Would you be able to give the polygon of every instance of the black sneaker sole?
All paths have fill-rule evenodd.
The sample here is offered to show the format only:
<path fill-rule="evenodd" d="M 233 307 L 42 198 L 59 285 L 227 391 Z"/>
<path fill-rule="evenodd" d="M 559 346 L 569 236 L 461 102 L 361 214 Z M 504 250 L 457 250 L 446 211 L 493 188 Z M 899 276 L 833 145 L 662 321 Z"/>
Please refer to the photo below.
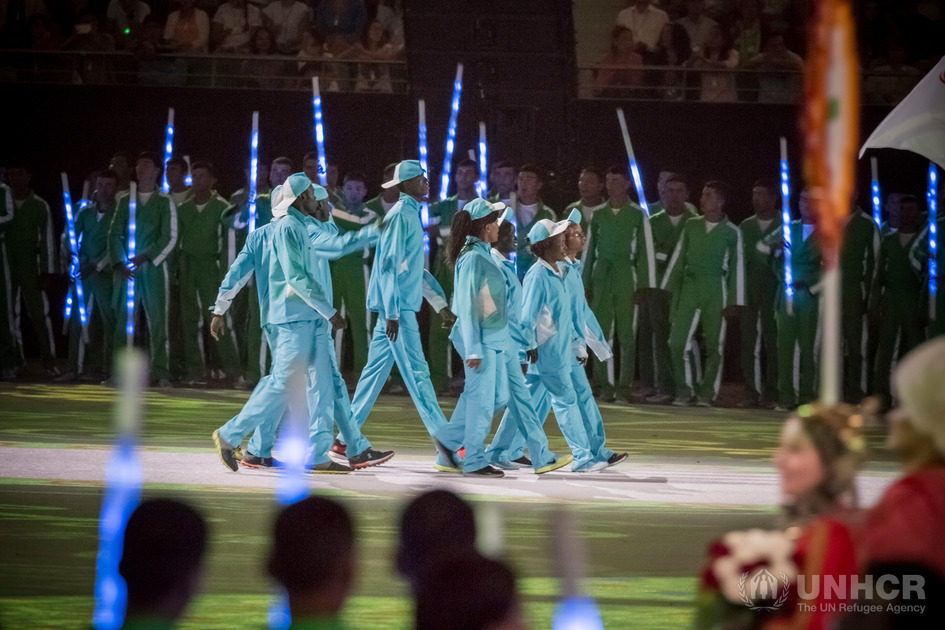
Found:
<path fill-rule="evenodd" d="M 219 435 L 219 431 L 215 430 L 212 435 L 212 439 L 221 462 L 229 469 L 234 472 L 238 472 L 239 468 L 239 463 L 235 456 L 235 452 L 231 452 L 232 462 L 231 464 L 224 455 L 224 450 L 222 444 L 222 440 Z"/>
<path fill-rule="evenodd" d="M 394 456 L 394 452 L 392 451 L 387 454 L 379 458 L 360 463 L 356 463 L 352 460 L 348 460 L 348 466 L 353 470 L 357 470 L 380 465 L 390 460 Z"/>

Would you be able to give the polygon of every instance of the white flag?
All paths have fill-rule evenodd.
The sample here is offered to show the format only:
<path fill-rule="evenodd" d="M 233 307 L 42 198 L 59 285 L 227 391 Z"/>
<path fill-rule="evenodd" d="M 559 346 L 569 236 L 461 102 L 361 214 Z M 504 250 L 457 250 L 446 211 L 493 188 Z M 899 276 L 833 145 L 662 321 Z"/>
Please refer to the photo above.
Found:
<path fill-rule="evenodd" d="M 923 156 L 945 169 L 945 56 L 939 62 L 900 103 L 884 120 L 870 136 L 861 149 L 860 158 L 868 148 L 892 148 L 908 150 Z"/>

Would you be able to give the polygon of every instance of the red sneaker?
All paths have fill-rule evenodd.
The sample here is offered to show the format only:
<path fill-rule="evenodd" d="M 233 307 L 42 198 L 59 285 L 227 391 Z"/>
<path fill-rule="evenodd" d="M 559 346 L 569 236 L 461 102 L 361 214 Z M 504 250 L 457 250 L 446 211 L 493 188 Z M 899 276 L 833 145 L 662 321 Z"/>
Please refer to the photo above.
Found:
<path fill-rule="evenodd" d="M 334 453 L 343 457 L 346 456 L 346 445 L 342 443 L 336 439 L 330 448 L 330 452 Z"/>

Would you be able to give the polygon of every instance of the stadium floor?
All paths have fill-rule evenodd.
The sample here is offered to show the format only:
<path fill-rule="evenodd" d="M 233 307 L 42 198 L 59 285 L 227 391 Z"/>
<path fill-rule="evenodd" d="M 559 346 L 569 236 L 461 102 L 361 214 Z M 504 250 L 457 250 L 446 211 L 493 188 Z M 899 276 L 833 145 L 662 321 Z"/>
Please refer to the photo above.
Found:
<path fill-rule="evenodd" d="M 390 464 L 350 474 L 312 477 L 312 490 L 341 499 L 355 515 L 359 536 L 360 576 L 343 618 L 350 628 L 409 629 L 411 609 L 405 586 L 392 571 L 398 516 L 407 497 L 435 485 L 454 489 L 473 501 L 484 524 L 483 547 L 501 550 L 518 573 L 532 627 L 548 629 L 559 589 L 551 529 L 567 509 L 581 537 L 585 558 L 585 591 L 597 599 L 607 628 L 676 628 L 689 626 L 696 582 L 706 544 L 728 530 L 778 525 L 778 490 L 771 459 L 783 416 L 769 411 L 683 408 L 602 404 L 610 447 L 631 453 L 627 463 L 599 474 L 552 473 L 539 477 L 523 470 L 498 480 L 473 480 L 434 471 L 432 444 L 408 396 L 382 396 L 364 428 L 374 447 L 398 451 Z M 0 597 L 0 628 L 82 628 L 91 617 L 98 519 L 106 460 L 111 446 L 114 391 L 99 385 L 0 384 Z M 181 628 L 264 627 L 272 590 L 263 569 L 271 520 L 276 508 L 272 493 L 276 476 L 264 471 L 227 472 L 213 452 L 209 433 L 238 411 L 248 394 L 233 390 L 149 390 L 140 453 L 145 475 L 144 496 L 174 495 L 194 503 L 209 518 L 212 540 L 203 591 L 190 608 Z M 871 455 L 858 484 L 863 504 L 871 505 L 896 474 L 896 466 L 883 448 L 883 428 L 868 430 Z M 552 419 L 547 425 L 552 448 L 561 454 L 568 450 Z M 456 399 L 440 400 L 448 416 Z"/>

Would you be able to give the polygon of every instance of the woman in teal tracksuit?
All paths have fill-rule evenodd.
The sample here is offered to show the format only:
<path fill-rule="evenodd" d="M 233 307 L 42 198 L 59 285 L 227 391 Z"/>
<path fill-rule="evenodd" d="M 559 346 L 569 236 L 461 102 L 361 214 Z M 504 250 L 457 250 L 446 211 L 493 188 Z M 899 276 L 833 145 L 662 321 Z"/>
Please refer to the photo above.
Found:
<path fill-rule="evenodd" d="M 509 401 L 509 379 L 507 354 L 512 345 L 509 329 L 509 318 L 506 279 L 491 255 L 491 245 L 498 238 L 500 205 L 493 205 L 481 199 L 475 199 L 454 217 L 446 259 L 454 268 L 454 288 L 452 309 L 458 320 L 449 337 L 465 363 L 465 387 L 450 422 L 436 433 L 438 453 L 437 468 L 444 471 L 457 470 L 459 459 L 455 452 L 465 445 L 465 454 L 462 459 L 462 470 L 465 475 L 502 476 L 502 471 L 489 465 L 484 454 L 484 441 L 491 427 L 493 415 Z M 522 428 L 538 454 L 535 472 L 546 472 L 569 462 L 548 450 L 547 440 L 533 414 L 530 423 Z"/>

